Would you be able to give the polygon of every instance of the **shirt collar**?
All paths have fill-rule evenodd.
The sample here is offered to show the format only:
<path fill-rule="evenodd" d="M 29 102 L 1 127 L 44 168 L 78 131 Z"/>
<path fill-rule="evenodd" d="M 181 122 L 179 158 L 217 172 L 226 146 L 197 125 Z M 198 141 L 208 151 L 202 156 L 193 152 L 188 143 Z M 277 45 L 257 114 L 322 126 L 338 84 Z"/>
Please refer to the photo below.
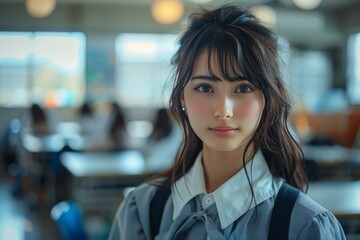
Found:
<path fill-rule="evenodd" d="M 255 200 L 253 202 L 251 191 L 244 168 L 241 170 L 211 194 L 214 197 L 216 206 L 218 210 L 220 222 L 223 229 L 227 227 L 245 213 L 251 208 L 260 203 L 273 196 L 275 191 L 274 188 L 274 180 L 268 167 L 264 157 L 261 151 L 258 151 L 255 155 L 253 159 L 246 164 L 246 167 L 249 177 L 252 181 Z M 202 155 L 202 151 L 195 160 L 194 164 L 187 174 L 178 180 L 172 187 L 172 196 L 174 204 L 173 218 L 175 219 L 180 213 L 185 205 L 194 197 L 200 194 L 207 194 L 205 186 L 205 182 L 203 168 L 201 159 Z M 276 189 L 280 186 L 277 184 Z"/>

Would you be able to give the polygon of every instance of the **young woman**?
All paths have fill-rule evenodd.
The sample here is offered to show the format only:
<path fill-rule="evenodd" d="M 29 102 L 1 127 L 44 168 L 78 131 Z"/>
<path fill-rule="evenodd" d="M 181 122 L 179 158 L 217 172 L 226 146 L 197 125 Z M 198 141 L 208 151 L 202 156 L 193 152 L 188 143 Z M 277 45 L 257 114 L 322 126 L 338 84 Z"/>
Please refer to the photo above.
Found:
<path fill-rule="evenodd" d="M 189 27 L 182 35 L 179 42 L 180 46 L 172 61 L 175 66 L 174 85 L 170 101 L 171 111 L 183 128 L 185 134 L 184 141 L 173 167 L 150 183 L 142 185 L 128 195 L 121 205 L 116 216 L 108 239 L 268 239 L 271 215 L 278 192 L 284 182 L 300 190 L 306 189 L 307 181 L 303 168 L 301 150 L 289 133 L 287 126 L 287 119 L 290 107 L 288 95 L 282 80 L 278 55 L 279 49 L 276 35 L 263 25 L 247 11 L 235 6 L 224 6 L 214 10 L 206 10 L 192 15 Z M 297 198 L 291 215 L 288 239 L 346 239 L 338 220 L 330 213 L 301 192 Z M 158 188 L 171 188 L 171 192 L 164 205 L 158 234 L 151 236 L 150 203 Z"/>

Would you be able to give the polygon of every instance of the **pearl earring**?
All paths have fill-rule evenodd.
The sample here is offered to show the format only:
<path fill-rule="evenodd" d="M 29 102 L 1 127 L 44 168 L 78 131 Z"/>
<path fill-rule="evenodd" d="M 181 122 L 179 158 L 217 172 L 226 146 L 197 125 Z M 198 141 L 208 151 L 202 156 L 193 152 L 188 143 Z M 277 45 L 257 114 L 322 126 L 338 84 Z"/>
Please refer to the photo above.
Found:
<path fill-rule="evenodd" d="M 182 111 L 185 111 L 186 110 L 185 107 L 182 107 Z"/>

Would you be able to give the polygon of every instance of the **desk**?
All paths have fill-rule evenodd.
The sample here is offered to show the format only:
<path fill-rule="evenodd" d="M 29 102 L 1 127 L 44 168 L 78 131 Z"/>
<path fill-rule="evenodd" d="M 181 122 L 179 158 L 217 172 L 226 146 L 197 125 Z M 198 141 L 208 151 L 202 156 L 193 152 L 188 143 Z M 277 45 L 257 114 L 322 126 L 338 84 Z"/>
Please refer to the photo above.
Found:
<path fill-rule="evenodd" d="M 25 151 L 25 154 L 30 156 L 25 158 L 27 162 L 22 162 L 23 167 L 26 169 L 33 179 L 31 184 L 34 192 L 37 196 L 39 201 L 45 201 L 45 203 L 52 203 L 56 197 L 55 187 L 58 168 L 60 166 L 58 157 L 60 152 L 65 147 L 65 143 L 61 135 L 55 133 L 39 135 L 30 133 L 24 133 L 21 137 L 22 146 Z"/>
<path fill-rule="evenodd" d="M 57 134 L 38 135 L 34 135 L 29 133 L 25 133 L 21 138 L 24 147 L 28 152 L 33 153 L 45 153 L 58 152 L 64 147 L 65 143 L 61 135 Z"/>
<path fill-rule="evenodd" d="M 109 208 L 113 211 L 118 205 L 121 200 L 123 189 L 127 187 L 136 186 L 140 184 L 155 173 L 151 169 L 145 162 L 145 160 L 141 153 L 137 151 L 127 150 L 118 152 L 87 152 L 83 153 L 71 152 L 64 153 L 61 157 L 61 163 L 68 171 L 72 176 L 73 180 L 72 184 L 73 192 L 73 197 L 84 205 L 89 209 Z"/>
<path fill-rule="evenodd" d="M 324 207 L 332 212 L 336 217 L 341 218 L 356 217 L 360 217 L 360 181 L 323 181 L 325 182 L 319 181 L 321 182 L 313 182 L 309 183 L 308 195 L 314 200 L 321 204 Z"/>
<path fill-rule="evenodd" d="M 360 181 L 327 181 L 323 182 L 313 182 L 309 184 L 308 195 L 314 200 L 333 213 L 339 220 L 343 226 L 345 231 L 348 236 L 350 236 L 357 233 L 360 225 Z"/>
<path fill-rule="evenodd" d="M 355 178 L 359 175 L 358 170 L 360 166 L 360 149 L 351 148 L 347 148 L 339 145 L 329 146 L 319 146 L 301 145 L 306 160 L 315 162 L 317 167 L 319 168 L 315 169 L 316 173 L 315 179 L 326 179 L 347 180 Z"/>
<path fill-rule="evenodd" d="M 155 174 L 147 168 L 143 155 L 139 151 L 125 150 L 127 151 L 113 152 L 87 152 L 83 153 L 75 152 L 65 152 L 61 157 L 61 164 L 75 177 L 81 179 L 89 178 L 87 179 L 106 178 L 113 178 L 124 179 L 125 185 L 128 180 L 148 177 Z M 142 183 L 139 181 L 133 184 L 129 183 L 129 185 L 136 185 Z"/>

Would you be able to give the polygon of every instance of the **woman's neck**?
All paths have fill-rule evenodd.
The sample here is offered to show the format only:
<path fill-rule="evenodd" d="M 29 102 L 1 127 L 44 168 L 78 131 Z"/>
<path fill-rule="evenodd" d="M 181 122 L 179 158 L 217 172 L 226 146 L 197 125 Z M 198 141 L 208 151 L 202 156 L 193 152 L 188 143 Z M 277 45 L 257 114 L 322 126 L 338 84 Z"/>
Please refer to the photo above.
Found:
<path fill-rule="evenodd" d="M 214 191 L 228 180 L 243 168 L 244 164 L 243 156 L 244 152 L 243 148 L 232 151 L 227 152 L 221 151 L 215 151 L 211 149 L 204 145 L 203 150 L 202 163 L 204 171 L 206 189 L 209 194 Z M 248 150 L 247 159 L 249 156 L 249 152 L 250 154 L 252 149 L 251 146 Z M 248 159 L 245 160 L 248 161 Z"/>

